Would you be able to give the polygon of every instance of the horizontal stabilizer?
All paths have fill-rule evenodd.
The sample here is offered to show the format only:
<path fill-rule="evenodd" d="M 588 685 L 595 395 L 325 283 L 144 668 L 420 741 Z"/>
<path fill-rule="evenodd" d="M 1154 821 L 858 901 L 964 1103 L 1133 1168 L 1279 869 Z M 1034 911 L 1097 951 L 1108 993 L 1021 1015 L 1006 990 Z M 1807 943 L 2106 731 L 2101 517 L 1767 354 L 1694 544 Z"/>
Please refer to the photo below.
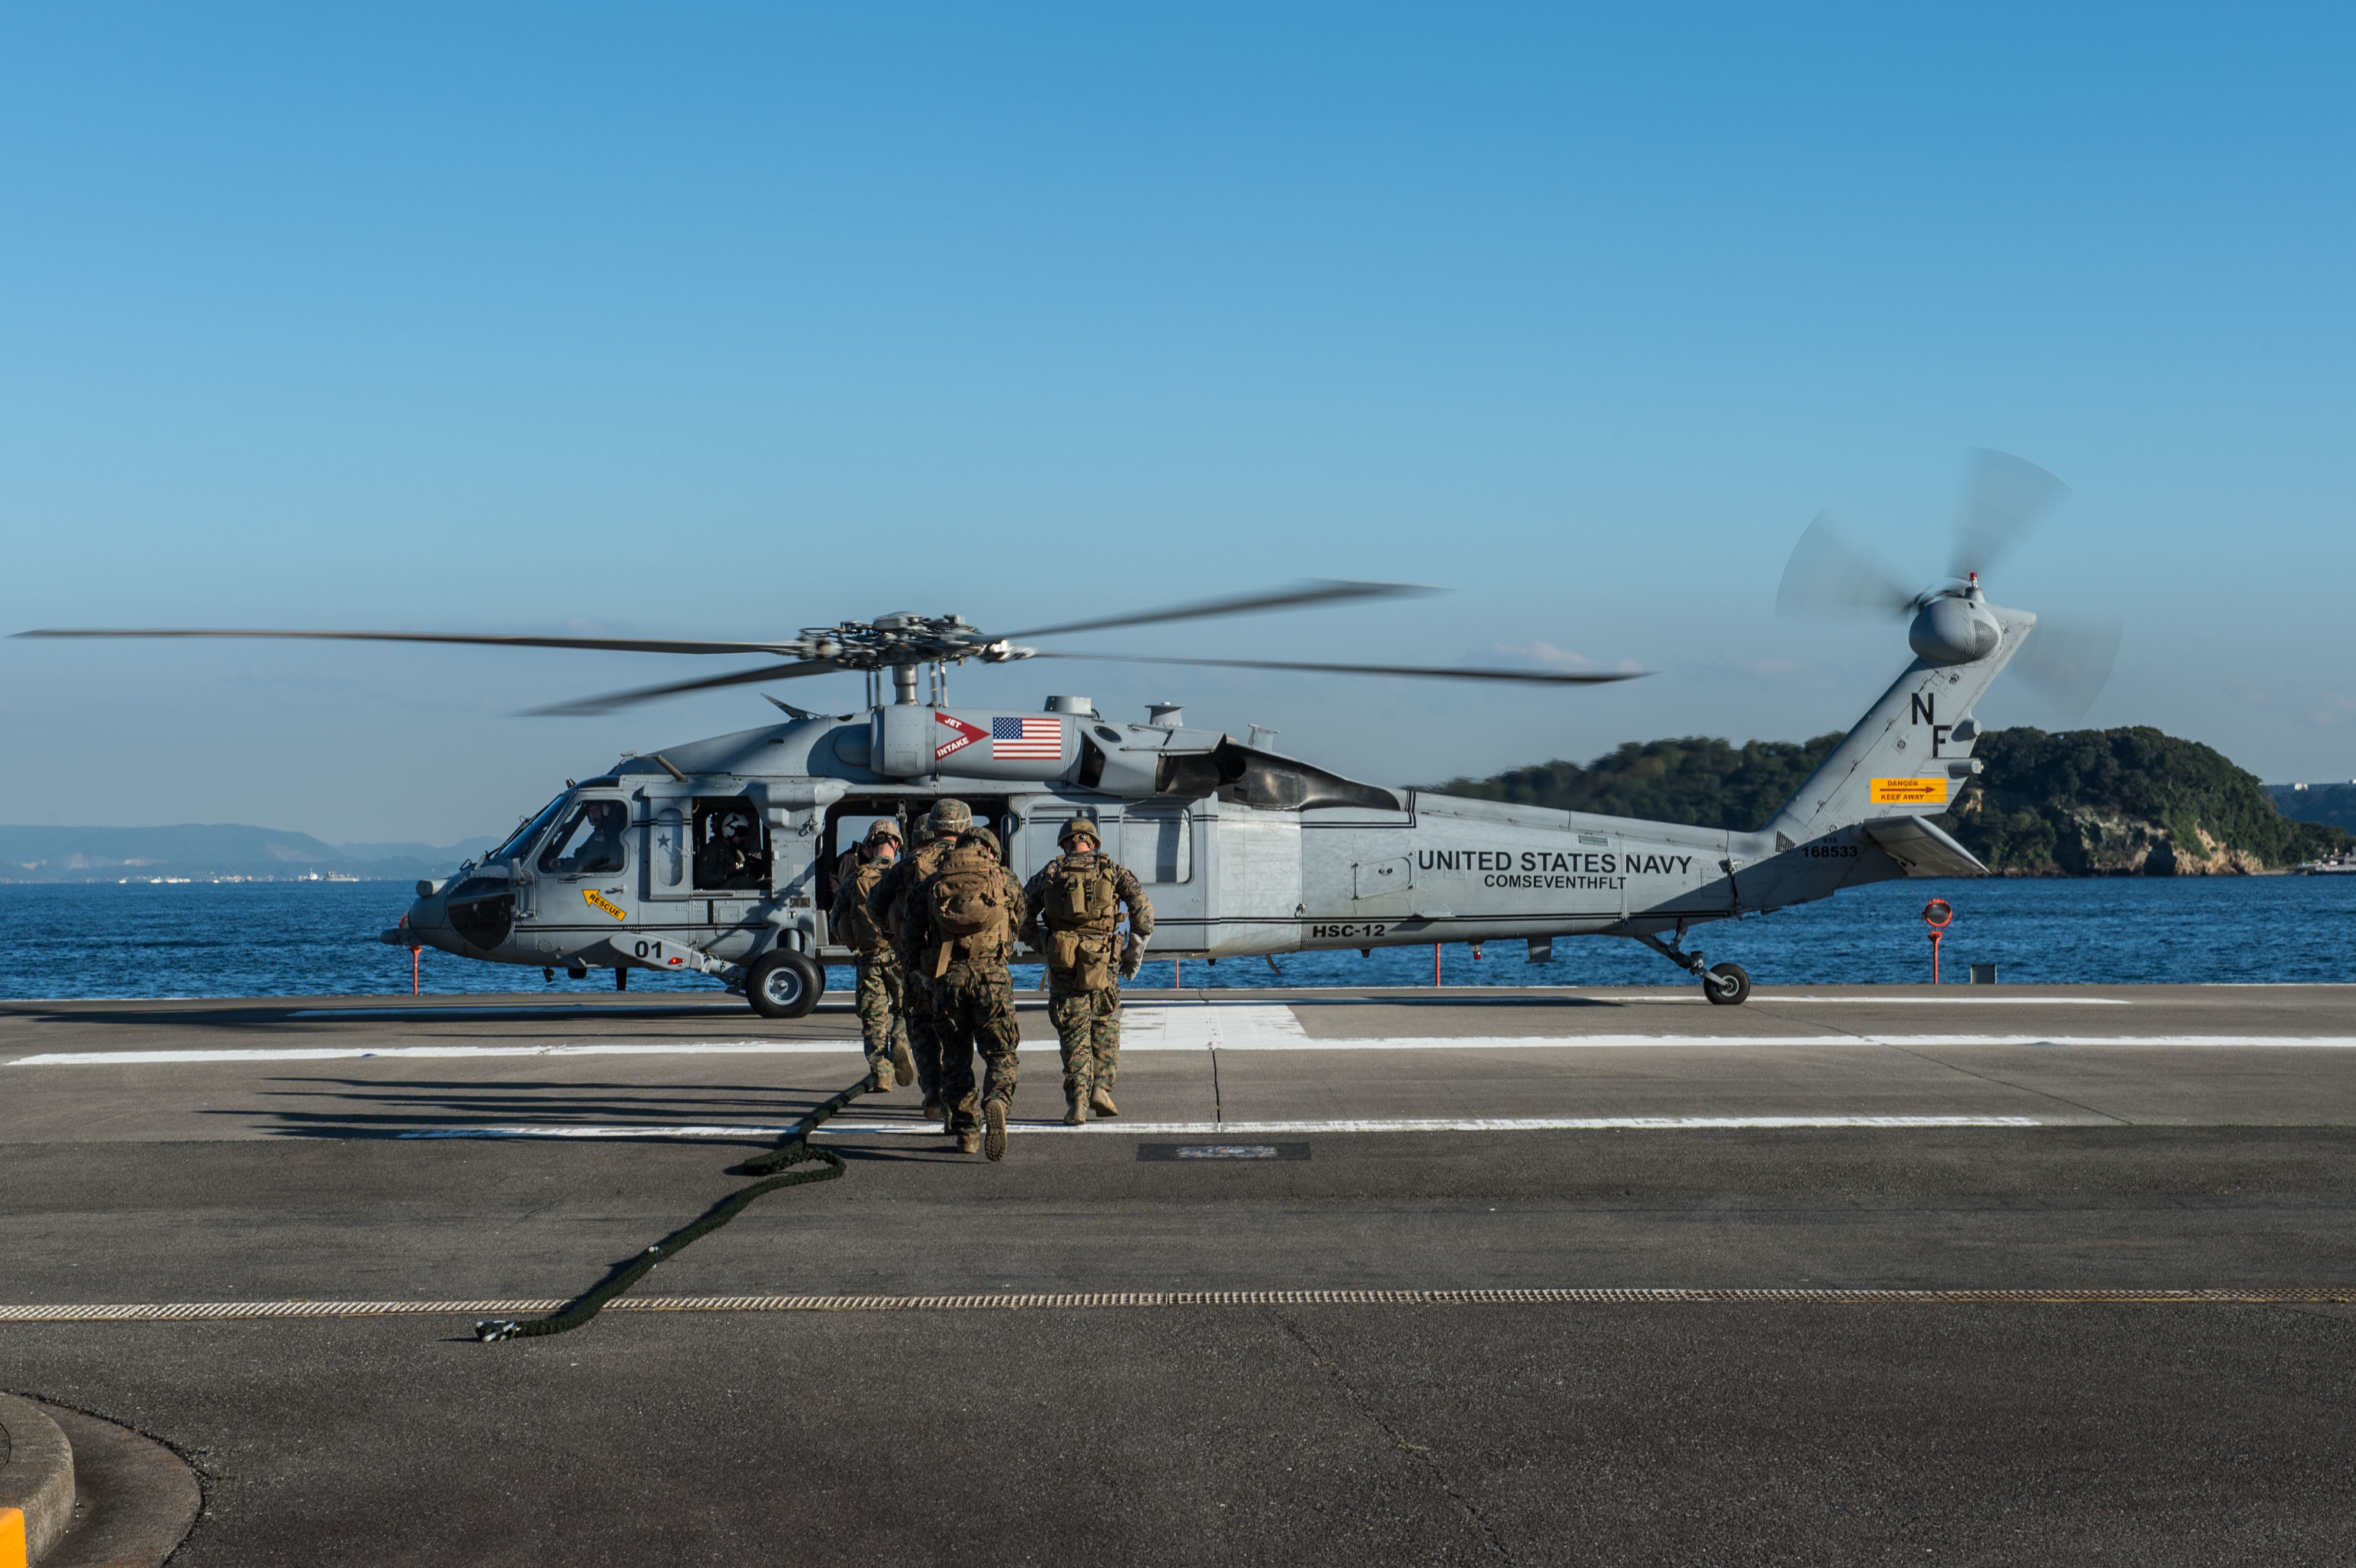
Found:
<path fill-rule="evenodd" d="M 1900 816 L 1870 820 L 1859 825 L 1861 833 L 1903 868 L 1909 877 L 1951 876 L 1987 874 L 1987 868 L 1944 831 L 1922 817 Z"/>

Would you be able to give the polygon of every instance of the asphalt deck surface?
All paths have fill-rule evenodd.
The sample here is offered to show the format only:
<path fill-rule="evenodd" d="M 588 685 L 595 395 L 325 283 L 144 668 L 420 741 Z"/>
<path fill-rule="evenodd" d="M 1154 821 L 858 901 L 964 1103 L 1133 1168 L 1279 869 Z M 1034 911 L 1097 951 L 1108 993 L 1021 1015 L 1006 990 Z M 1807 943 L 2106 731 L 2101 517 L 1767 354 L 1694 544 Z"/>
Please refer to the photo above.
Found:
<path fill-rule="evenodd" d="M 0 1004 L 0 1387 L 112 1418 L 172 1444 L 203 1474 L 208 1510 L 175 1563 L 1350 1563 L 2346 1562 L 2356 1558 L 2356 1305 L 1794 1301 L 614 1312 L 576 1334 L 480 1346 L 466 1315 L 141 1322 L 5 1321 L 37 1305 L 562 1299 L 744 1183 L 727 1169 L 861 1069 L 842 999 L 787 1025 L 723 1004 L 568 998 Z M 1044 1015 L 1027 1006 L 1017 1133 L 1001 1165 L 958 1155 L 916 1124 L 914 1090 L 859 1101 L 837 1122 L 848 1178 L 771 1195 L 648 1276 L 635 1297 L 1536 1288 L 2356 1290 L 2356 987 L 1762 990 L 1740 1009 L 1664 992 L 1132 993 L 1118 1121 L 1066 1133 Z M 1240 1144 L 1284 1159 L 1169 1159 L 1173 1150 Z"/>

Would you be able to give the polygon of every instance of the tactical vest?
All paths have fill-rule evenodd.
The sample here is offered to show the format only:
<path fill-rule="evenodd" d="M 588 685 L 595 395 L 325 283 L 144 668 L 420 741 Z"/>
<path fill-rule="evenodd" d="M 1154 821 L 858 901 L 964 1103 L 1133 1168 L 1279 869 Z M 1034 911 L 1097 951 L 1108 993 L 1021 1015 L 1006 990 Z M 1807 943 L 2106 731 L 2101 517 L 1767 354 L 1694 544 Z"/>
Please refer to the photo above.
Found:
<path fill-rule="evenodd" d="M 1108 935 L 1118 929 L 1119 899 L 1112 863 L 1100 854 L 1060 856 L 1047 870 L 1044 918 L 1050 929 Z"/>
<path fill-rule="evenodd" d="M 851 877 L 851 897 L 846 929 L 835 935 L 848 946 L 863 954 L 874 954 L 886 945 L 886 933 L 878 926 L 867 908 L 867 900 L 891 866 L 891 863 L 870 859 L 858 865 Z"/>
<path fill-rule="evenodd" d="M 995 857 L 977 845 L 951 851 L 924 886 L 930 915 L 934 945 L 930 973 L 938 979 L 954 961 L 1002 960 L 1009 945 L 1011 911 L 1006 899 L 1004 874 Z"/>
<path fill-rule="evenodd" d="M 1042 916 L 1050 934 L 1046 957 L 1060 983 L 1079 990 L 1100 990 L 1113 983 L 1113 940 L 1118 931 L 1119 897 L 1112 862 L 1100 852 L 1058 857 L 1046 871 Z"/>

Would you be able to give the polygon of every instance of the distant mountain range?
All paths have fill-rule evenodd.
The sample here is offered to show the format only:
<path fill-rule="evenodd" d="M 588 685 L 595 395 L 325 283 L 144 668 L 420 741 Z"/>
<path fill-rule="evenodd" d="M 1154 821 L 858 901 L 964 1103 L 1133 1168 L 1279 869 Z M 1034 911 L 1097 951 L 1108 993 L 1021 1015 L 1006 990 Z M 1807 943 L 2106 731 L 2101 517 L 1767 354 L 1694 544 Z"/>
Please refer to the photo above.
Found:
<path fill-rule="evenodd" d="M 0 825 L 0 882 L 87 882 L 136 880 L 412 880 L 445 874 L 499 842 L 491 836 L 471 838 L 448 847 L 410 843 L 327 843 L 307 834 L 234 824 L 186 824 L 161 827 L 101 828 Z"/>

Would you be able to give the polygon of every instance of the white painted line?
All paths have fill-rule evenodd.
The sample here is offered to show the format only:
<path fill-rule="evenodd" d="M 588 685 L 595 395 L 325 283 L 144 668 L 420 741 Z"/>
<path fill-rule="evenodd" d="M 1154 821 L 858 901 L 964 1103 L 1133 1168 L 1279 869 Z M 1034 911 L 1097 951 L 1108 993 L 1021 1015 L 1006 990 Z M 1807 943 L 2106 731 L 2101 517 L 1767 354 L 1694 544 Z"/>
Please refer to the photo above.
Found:
<path fill-rule="evenodd" d="M 1969 994 L 1967 988 L 1959 988 L 1959 993 L 1950 996 L 1907 996 L 1903 997 L 1787 995 L 1755 993 L 1751 1000 L 1762 1003 L 1845 1004 L 1883 1005 L 1933 1004 L 1937 1005 L 2090 1005 L 2102 1006 L 2136 1004 L 2128 999 L 2086 997 L 2055 998 L 2033 996 L 1988 996 Z"/>
<path fill-rule="evenodd" d="M 1446 1036 L 1385 1039 L 1221 1039 L 1221 1050 L 1361 1051 L 1688 1048 L 1897 1047 L 1911 1048 L 2043 1046 L 2146 1047 L 2271 1047 L 2356 1048 L 2356 1036 L 1974 1035 L 1944 1033 L 1915 1035 L 1875 1034 L 1830 1034 L 1805 1036 L 1654 1036 L 1612 1035 L 1548 1036 Z"/>
<path fill-rule="evenodd" d="M 1125 1052 L 1201 1051 L 1212 1047 L 1227 1051 L 1422 1051 L 1592 1049 L 1937 1048 L 2003 1047 L 2058 1047 L 2147 1048 L 2356 1048 L 2356 1036 L 1984 1035 L 1875 1035 L 1459 1036 L 1318 1039 L 1289 1032 L 1224 1026 L 1214 1038 L 1205 1032 L 1173 1030 L 1156 1036 L 1141 1031 L 1124 1040 Z M 436 1045 L 369 1047 L 350 1047 L 47 1053 L 12 1059 L 9 1068 L 114 1067 L 383 1059 L 523 1058 L 599 1057 L 858 1056 L 861 1042 L 853 1038 L 641 1044 L 609 1043 L 496 1046 Z M 1047 1054 L 1058 1049 L 1052 1038 L 1023 1040 L 1023 1054 Z"/>
<path fill-rule="evenodd" d="M 422 1006 L 362 1006 L 304 1009 L 284 1015 L 289 1020 L 456 1020 L 531 1018 L 567 1020 L 606 1017 L 619 1018 L 743 1012 L 746 1004 L 733 998 L 725 1004 L 700 1002 L 612 1004 L 535 1004 Z M 838 1001 L 848 1000 L 841 993 L 832 993 Z"/>
<path fill-rule="evenodd" d="M 7 1065 L 20 1067 L 160 1065 L 195 1063 L 344 1060 L 368 1058 L 541 1058 L 591 1056 L 703 1056 L 804 1054 L 860 1055 L 861 1040 L 853 1036 L 843 1039 L 642 1044 L 525 1045 L 491 1047 L 455 1045 L 442 1046 L 235 1048 L 148 1051 L 57 1053 L 18 1058 Z"/>
<path fill-rule="evenodd" d="M 1215 1122 L 1152 1122 L 1120 1120 L 1071 1127 L 1051 1121 L 1011 1121 L 1011 1130 L 1029 1134 L 1226 1136 L 1232 1134 L 1283 1133 L 1382 1133 L 1853 1128 L 2034 1127 L 2048 1124 L 2040 1118 L 2015 1116 L 1927 1116 L 1797 1115 L 1706 1117 L 1375 1119 Z M 404 1140 L 497 1139 L 743 1138 L 781 1136 L 787 1126 L 680 1124 L 671 1125 L 524 1125 L 415 1130 L 396 1135 Z M 943 1137 L 937 1124 L 928 1122 L 852 1122 L 837 1119 L 819 1129 L 821 1134 L 838 1136 L 894 1135 Z"/>

